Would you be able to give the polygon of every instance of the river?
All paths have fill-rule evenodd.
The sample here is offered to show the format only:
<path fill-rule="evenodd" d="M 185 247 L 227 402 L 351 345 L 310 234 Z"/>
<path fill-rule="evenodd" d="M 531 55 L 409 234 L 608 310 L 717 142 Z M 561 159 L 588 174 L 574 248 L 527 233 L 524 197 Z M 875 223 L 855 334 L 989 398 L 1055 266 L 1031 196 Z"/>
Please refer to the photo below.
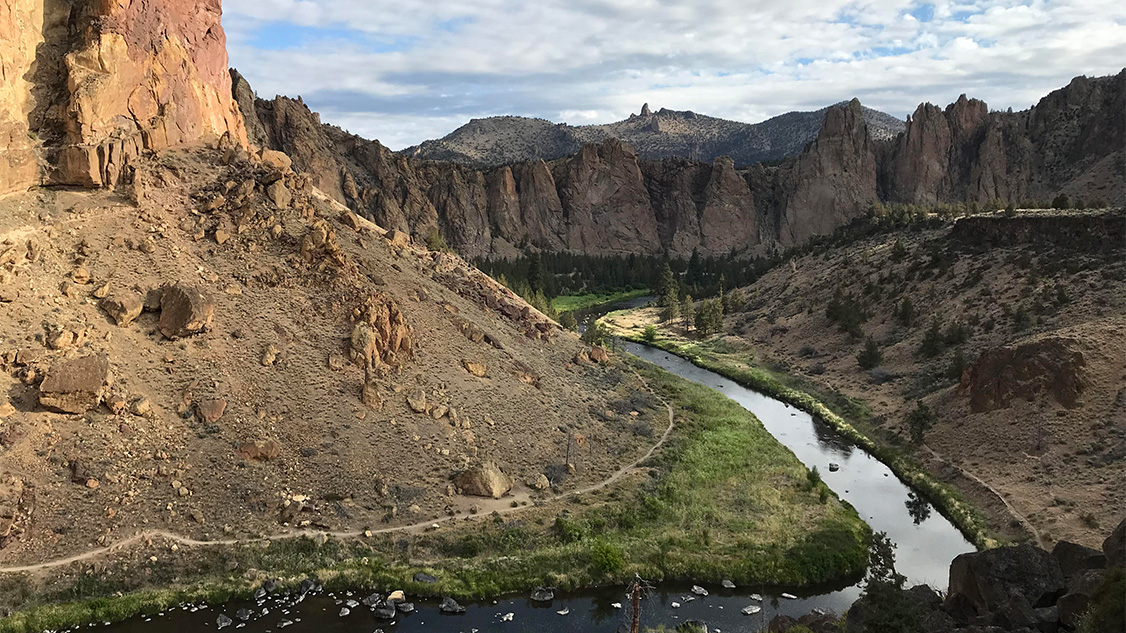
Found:
<path fill-rule="evenodd" d="M 896 545 L 896 568 L 913 584 L 923 583 L 945 589 L 950 561 L 959 554 L 975 550 L 956 528 L 926 501 L 919 498 L 881 462 L 838 436 L 832 429 L 798 409 L 748 389 L 674 355 L 639 344 L 624 343 L 626 351 L 689 380 L 717 389 L 756 415 L 766 428 L 808 467 L 816 466 L 831 489 L 853 506 L 875 531 L 885 532 Z M 343 618 L 339 615 L 347 600 L 360 600 L 366 595 L 312 595 L 295 605 L 287 596 L 272 597 L 260 603 L 238 603 L 200 608 L 185 606 L 152 618 L 136 618 L 100 629 L 120 633 L 148 633 L 214 631 L 219 613 L 233 617 L 240 608 L 253 609 L 255 616 L 224 629 L 260 633 L 282 631 L 297 633 L 347 632 L 446 633 L 501 631 L 535 631 L 539 633 L 613 633 L 628 620 L 628 604 L 623 587 L 611 587 L 560 596 L 549 605 L 534 604 L 525 596 L 509 596 L 498 600 L 465 604 L 467 612 L 460 615 L 440 615 L 435 601 L 416 601 L 417 612 L 396 617 L 392 622 L 377 619 L 362 605 Z M 797 589 L 782 587 L 746 586 L 727 591 L 716 585 L 704 585 L 711 595 L 689 600 L 691 584 L 663 583 L 654 588 L 643 604 L 643 627 L 663 624 L 671 628 L 690 619 L 705 621 L 713 632 L 758 632 L 777 614 L 800 616 L 816 608 L 843 613 L 860 593 L 859 585 Z M 611 310 L 643 305 L 648 297 L 582 311 L 578 316 L 581 322 Z M 741 615 L 741 608 L 760 603 L 763 611 L 753 616 Z M 753 602 L 749 596 L 757 592 L 765 599 L 762 603 Z M 794 600 L 780 597 L 784 591 L 797 596 Z M 513 614 L 510 621 L 501 620 L 507 614 Z"/>

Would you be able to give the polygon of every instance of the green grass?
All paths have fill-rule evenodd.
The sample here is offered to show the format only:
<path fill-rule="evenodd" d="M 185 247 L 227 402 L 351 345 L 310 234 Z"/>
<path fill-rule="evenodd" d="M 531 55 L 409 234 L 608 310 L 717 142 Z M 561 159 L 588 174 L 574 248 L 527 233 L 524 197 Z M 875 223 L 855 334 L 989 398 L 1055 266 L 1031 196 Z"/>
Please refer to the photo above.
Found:
<path fill-rule="evenodd" d="M 484 517 L 471 524 L 406 538 L 403 534 L 321 543 L 305 538 L 262 545 L 186 550 L 178 563 L 144 564 L 123 570 L 124 563 L 94 580 L 82 575 L 71 587 L 49 591 L 30 590 L 16 614 L 0 622 L 0 633 L 18 633 L 62 628 L 94 621 L 113 621 L 154 612 L 183 601 L 220 602 L 248 594 L 266 577 L 282 578 L 282 586 L 297 584 L 304 577 L 317 577 L 331 589 L 403 589 L 412 595 L 484 598 L 546 584 L 562 590 L 629 582 L 637 573 L 648 579 L 717 582 L 726 577 L 740 584 L 799 586 L 858 578 L 865 568 L 871 531 L 851 506 L 842 502 L 821 483 L 810 483 L 805 467 L 746 410 L 719 393 L 626 355 L 622 361 L 641 374 L 657 394 L 674 404 L 677 426 L 664 448 L 648 461 L 649 475 L 639 474 L 610 489 L 520 513 L 507 521 L 498 516 Z M 248 580 L 241 571 L 225 572 L 230 561 L 237 561 L 239 570 L 256 569 L 262 572 L 258 579 Z M 440 579 L 434 584 L 414 583 L 412 576 L 422 570 Z M 652 410 L 663 416 L 662 405 Z"/>
<path fill-rule="evenodd" d="M 890 445 L 879 443 L 862 433 L 845 418 L 866 419 L 870 413 L 864 404 L 838 393 L 819 392 L 795 377 L 759 366 L 749 346 L 732 342 L 721 337 L 693 340 L 663 332 L 660 337 L 648 344 L 682 357 L 701 367 L 723 375 L 743 385 L 797 407 L 823 420 L 843 436 L 887 464 L 900 479 L 924 495 L 978 548 L 987 549 L 1003 544 L 994 536 L 976 510 L 950 485 L 940 482 L 908 456 Z M 640 333 L 615 326 L 614 333 L 622 338 L 644 343 Z"/>
<path fill-rule="evenodd" d="M 652 292 L 648 289 L 639 289 L 614 293 L 596 294 L 568 295 L 556 297 L 551 300 L 552 307 L 559 313 L 584 309 L 603 304 L 626 300 L 646 296 Z"/>

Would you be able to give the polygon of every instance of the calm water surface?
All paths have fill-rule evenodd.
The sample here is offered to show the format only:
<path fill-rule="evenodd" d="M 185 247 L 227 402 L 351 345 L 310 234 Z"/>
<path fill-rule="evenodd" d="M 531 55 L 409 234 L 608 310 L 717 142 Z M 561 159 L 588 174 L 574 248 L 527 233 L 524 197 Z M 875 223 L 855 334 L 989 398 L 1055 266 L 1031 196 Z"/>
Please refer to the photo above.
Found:
<path fill-rule="evenodd" d="M 684 378 L 718 390 L 756 415 L 766 428 L 808 467 L 817 467 L 828 486 L 853 506 L 875 531 L 885 531 L 896 545 L 896 567 L 912 584 L 923 583 L 945 588 L 950 560 L 959 554 L 973 550 L 973 546 L 925 500 L 920 499 L 881 462 L 839 437 L 832 429 L 791 406 L 755 392 L 669 353 L 629 342 L 625 350 Z M 506 597 L 495 602 L 463 603 L 468 611 L 461 615 L 439 615 L 436 601 L 416 601 L 417 612 L 398 616 L 392 621 L 378 620 L 362 605 L 343 617 L 339 616 L 344 600 L 361 600 L 366 594 L 313 595 L 294 605 L 292 597 L 273 597 L 262 603 L 239 603 L 199 608 L 193 613 L 188 606 L 150 619 L 138 618 L 100 629 L 121 633 L 139 633 L 215 631 L 218 614 L 224 613 L 233 618 L 240 608 L 249 608 L 256 613 L 247 623 L 238 620 L 224 631 L 313 633 L 328 632 L 423 632 L 444 633 L 502 631 L 613 633 L 627 622 L 627 610 L 613 607 L 614 602 L 629 606 L 622 586 L 562 595 L 548 605 L 533 603 L 524 596 Z M 706 621 L 711 632 L 759 632 L 775 614 L 802 615 L 816 608 L 842 613 L 859 596 L 859 585 L 824 587 L 801 591 L 780 587 L 744 586 L 730 592 L 714 585 L 704 585 L 711 595 L 690 600 L 690 584 L 664 583 L 656 587 L 643 605 L 643 626 L 674 625 L 693 619 Z M 579 313 L 579 321 L 616 309 L 641 305 L 652 299 L 647 297 Z M 739 611 L 750 604 L 762 605 L 762 613 L 745 617 Z M 759 604 L 748 597 L 755 592 L 765 599 Z M 798 599 L 780 598 L 787 591 Z M 838 464 L 839 470 L 831 473 L 829 464 Z M 501 618 L 513 613 L 510 622 Z M 556 614 L 567 608 L 568 615 Z"/>

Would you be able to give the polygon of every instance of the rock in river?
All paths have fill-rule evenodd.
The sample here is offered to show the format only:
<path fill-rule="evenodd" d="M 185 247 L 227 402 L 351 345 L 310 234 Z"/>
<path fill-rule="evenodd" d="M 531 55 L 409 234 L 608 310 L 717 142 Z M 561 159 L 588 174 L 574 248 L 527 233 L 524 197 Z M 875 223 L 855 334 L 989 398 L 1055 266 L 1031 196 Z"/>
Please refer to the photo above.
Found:
<path fill-rule="evenodd" d="M 452 598 L 446 597 L 442 599 L 439 608 L 440 612 L 450 614 L 458 614 L 465 613 L 466 609 Z"/>

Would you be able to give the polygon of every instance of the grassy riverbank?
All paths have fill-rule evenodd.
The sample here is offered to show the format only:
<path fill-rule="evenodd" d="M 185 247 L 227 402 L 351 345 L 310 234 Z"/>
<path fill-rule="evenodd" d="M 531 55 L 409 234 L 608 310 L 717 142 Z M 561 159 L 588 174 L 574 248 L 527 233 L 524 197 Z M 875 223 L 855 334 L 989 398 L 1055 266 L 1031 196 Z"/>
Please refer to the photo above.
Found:
<path fill-rule="evenodd" d="M 600 305 L 642 297 L 652 293 L 648 288 L 625 291 L 614 293 L 571 295 L 558 296 L 551 300 L 552 307 L 560 314 L 571 311 L 585 309 Z"/>
<path fill-rule="evenodd" d="M 18 613 L 0 621 L 0 633 L 38 631 L 155 613 L 181 602 L 220 602 L 247 595 L 266 578 L 283 578 L 282 586 L 315 576 L 331 588 L 404 589 L 409 595 L 484 598 L 546 584 L 564 590 L 629 582 L 637 573 L 652 581 L 679 580 L 716 583 L 727 577 L 739 584 L 801 586 L 858 578 L 866 563 L 870 530 L 851 507 L 841 502 L 822 482 L 813 480 L 795 456 L 773 438 L 753 415 L 718 392 L 683 379 L 631 357 L 623 357 L 621 371 L 636 371 L 675 409 L 676 427 L 664 446 L 645 465 L 649 468 L 602 490 L 504 516 L 486 516 L 423 534 L 391 534 L 364 539 L 314 541 L 308 538 L 232 547 L 164 549 L 159 563 L 148 559 L 149 552 L 134 552 L 132 559 L 114 561 L 93 577 L 72 569 L 69 581 L 37 589 L 26 576 L 0 576 L 0 593 L 23 591 Z M 659 399 L 643 394 L 630 401 L 634 407 L 655 416 L 666 414 Z M 621 414 L 621 432 L 652 433 L 630 422 L 638 418 Z M 435 584 L 415 583 L 412 576 L 422 570 L 439 578 Z"/>
<path fill-rule="evenodd" d="M 798 378 L 758 366 L 749 346 L 736 344 L 723 337 L 691 339 L 661 328 L 653 341 L 644 340 L 641 327 L 624 326 L 622 317 L 627 311 L 609 313 L 602 321 L 619 337 L 651 345 L 682 357 L 701 367 L 723 375 L 743 385 L 797 407 L 823 420 L 843 436 L 887 464 L 900 479 L 923 494 L 978 548 L 991 548 L 1000 545 L 977 512 L 953 487 L 941 482 L 894 446 L 876 441 L 858 430 L 849 420 L 858 420 L 868 415 L 864 404 L 838 393 L 828 393 Z"/>

